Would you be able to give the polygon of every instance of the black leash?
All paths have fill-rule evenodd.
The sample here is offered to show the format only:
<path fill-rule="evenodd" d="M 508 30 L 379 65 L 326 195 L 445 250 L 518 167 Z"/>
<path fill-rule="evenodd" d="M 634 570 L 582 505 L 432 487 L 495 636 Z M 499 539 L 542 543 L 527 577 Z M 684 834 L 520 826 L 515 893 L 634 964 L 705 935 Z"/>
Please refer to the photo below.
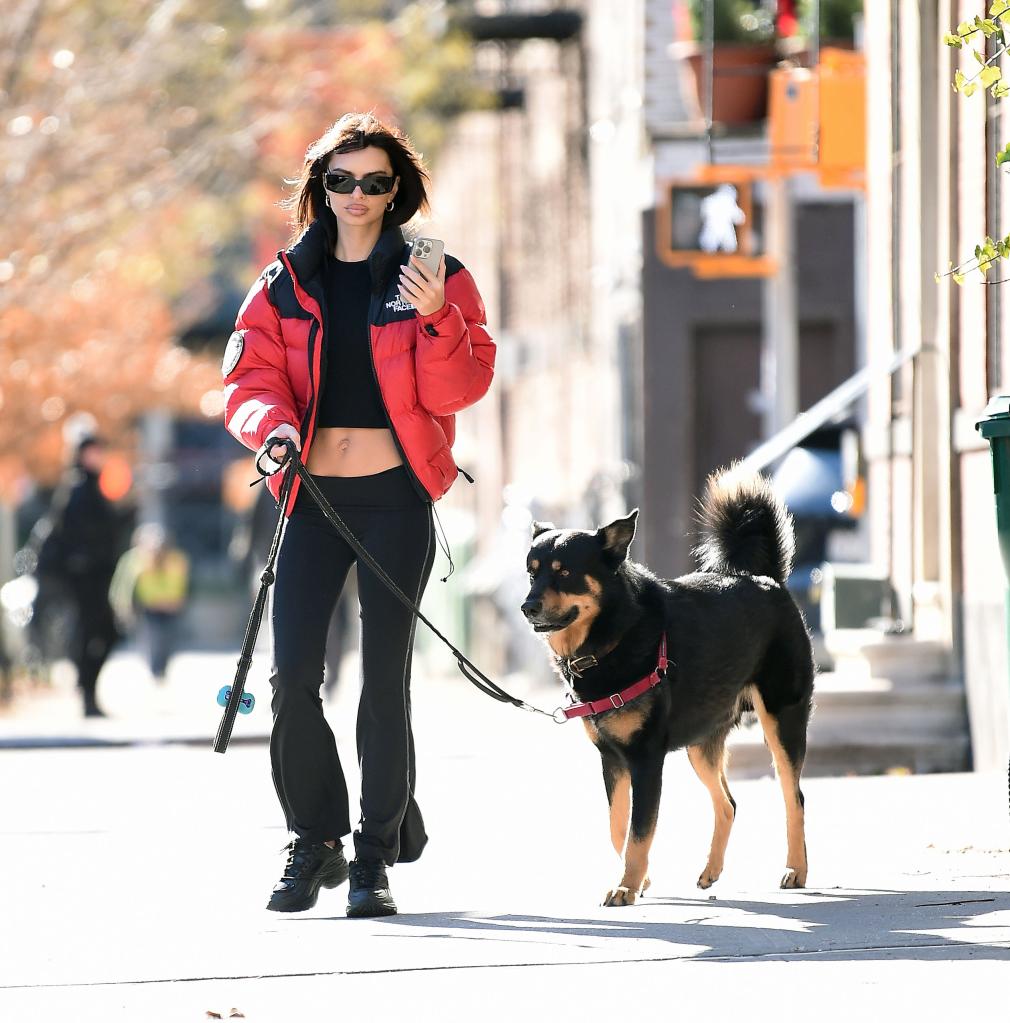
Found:
<path fill-rule="evenodd" d="M 294 478 L 290 472 L 283 482 L 279 501 L 281 509 L 256 597 L 248 620 L 232 686 L 219 692 L 218 703 L 224 698 L 225 709 L 214 741 L 214 752 L 224 753 L 228 747 L 237 714 L 242 710 L 251 711 L 253 701 L 244 695 L 244 687 L 252 661 L 253 652 L 265 609 L 269 588 L 275 580 L 274 568 L 285 521 L 284 511 Z"/>
<path fill-rule="evenodd" d="M 262 477 L 270 476 L 287 468 L 279 499 L 280 511 L 267 562 L 261 577 L 261 584 L 248 621 L 234 681 L 229 690 L 222 690 L 225 709 L 215 740 L 214 752 L 226 752 L 237 715 L 241 709 L 251 710 L 251 702 L 244 695 L 244 686 L 252 660 L 252 653 L 261 624 L 269 588 L 275 580 L 274 568 L 285 520 L 285 511 L 293 482 L 296 476 L 327 520 L 348 544 L 360 560 L 368 566 L 395 597 L 435 634 L 451 650 L 461 674 L 479 690 L 499 702 L 510 704 L 520 709 L 550 717 L 557 722 L 557 711 L 552 713 L 533 706 L 509 694 L 484 674 L 456 647 L 442 633 L 388 575 L 375 559 L 361 544 L 330 504 L 306 469 L 293 440 L 281 439 L 274 446 L 284 446 L 287 454 L 272 472 L 265 471 L 256 459 L 256 466 Z"/>

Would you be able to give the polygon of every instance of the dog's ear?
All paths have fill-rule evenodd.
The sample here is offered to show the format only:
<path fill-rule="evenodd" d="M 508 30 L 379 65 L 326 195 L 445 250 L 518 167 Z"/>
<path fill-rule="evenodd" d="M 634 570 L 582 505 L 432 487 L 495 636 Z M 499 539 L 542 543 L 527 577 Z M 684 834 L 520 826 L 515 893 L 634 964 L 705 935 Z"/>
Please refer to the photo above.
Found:
<path fill-rule="evenodd" d="M 540 522 L 533 520 L 531 527 L 531 537 L 534 539 L 542 533 L 556 529 L 555 524 L 548 522 Z"/>
<path fill-rule="evenodd" d="M 623 562 L 627 556 L 630 545 L 635 535 L 637 519 L 639 512 L 637 507 L 625 517 L 615 520 L 609 524 L 598 529 L 596 534 L 605 554 L 617 563 Z"/>

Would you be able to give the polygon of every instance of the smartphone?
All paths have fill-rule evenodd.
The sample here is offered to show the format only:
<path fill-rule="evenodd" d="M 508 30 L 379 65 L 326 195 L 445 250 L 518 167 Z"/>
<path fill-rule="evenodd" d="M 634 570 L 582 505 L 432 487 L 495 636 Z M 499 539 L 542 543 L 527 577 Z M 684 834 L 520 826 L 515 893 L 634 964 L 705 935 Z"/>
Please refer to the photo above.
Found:
<path fill-rule="evenodd" d="M 438 269 L 444 250 L 444 242 L 437 239 L 422 237 L 416 237 L 413 242 L 411 253 L 433 277 L 437 274 Z"/>

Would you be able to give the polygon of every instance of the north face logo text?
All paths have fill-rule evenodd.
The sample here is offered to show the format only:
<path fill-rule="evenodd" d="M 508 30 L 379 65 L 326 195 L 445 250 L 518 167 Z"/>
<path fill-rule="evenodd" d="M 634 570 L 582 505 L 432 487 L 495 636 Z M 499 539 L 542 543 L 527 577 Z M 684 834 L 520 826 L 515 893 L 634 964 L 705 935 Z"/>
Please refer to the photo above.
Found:
<path fill-rule="evenodd" d="M 396 298 L 386 303 L 384 308 L 397 312 L 413 311 L 414 307 L 412 304 L 406 302 L 399 295 Z"/>

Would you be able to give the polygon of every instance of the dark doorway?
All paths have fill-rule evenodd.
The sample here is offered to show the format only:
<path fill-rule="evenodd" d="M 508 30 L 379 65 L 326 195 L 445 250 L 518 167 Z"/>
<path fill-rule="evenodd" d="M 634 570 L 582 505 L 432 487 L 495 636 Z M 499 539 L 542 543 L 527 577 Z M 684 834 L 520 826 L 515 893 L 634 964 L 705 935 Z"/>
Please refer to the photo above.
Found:
<path fill-rule="evenodd" d="M 701 325 L 694 332 L 694 452 L 692 482 L 694 496 L 700 496 L 708 473 L 746 455 L 761 441 L 760 380 L 761 334 L 759 325 Z M 853 362 L 852 347 L 849 338 L 842 343 L 833 323 L 809 323 L 800 327 L 800 411 L 807 409 L 851 375 Z"/>
<path fill-rule="evenodd" d="M 696 329 L 694 340 L 694 453 L 692 483 L 694 496 L 701 497 L 706 478 L 713 470 L 745 455 L 761 438 L 761 416 L 757 399 L 759 394 L 761 337 L 759 326 L 702 325 Z"/>

